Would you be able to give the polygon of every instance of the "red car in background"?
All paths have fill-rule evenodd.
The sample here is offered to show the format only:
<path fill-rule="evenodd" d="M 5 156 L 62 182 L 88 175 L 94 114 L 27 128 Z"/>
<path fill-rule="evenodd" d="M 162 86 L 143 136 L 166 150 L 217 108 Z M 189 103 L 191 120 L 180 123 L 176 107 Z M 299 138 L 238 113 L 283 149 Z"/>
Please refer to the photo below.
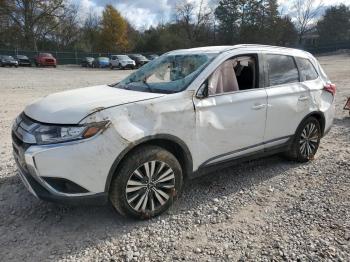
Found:
<path fill-rule="evenodd" d="M 39 53 L 34 59 L 35 64 L 37 67 L 42 66 L 51 66 L 56 67 L 57 63 L 56 59 L 54 58 L 52 54 L 48 53 Z"/>

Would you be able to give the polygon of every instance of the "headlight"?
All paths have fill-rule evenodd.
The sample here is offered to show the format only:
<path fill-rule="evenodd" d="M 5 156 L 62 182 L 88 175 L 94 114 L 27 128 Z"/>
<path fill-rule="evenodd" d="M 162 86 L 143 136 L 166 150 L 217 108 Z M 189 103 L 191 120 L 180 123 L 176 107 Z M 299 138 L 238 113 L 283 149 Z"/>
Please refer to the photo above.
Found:
<path fill-rule="evenodd" d="M 41 125 L 33 131 L 37 144 L 48 144 L 65 142 L 77 140 L 90 138 L 101 132 L 107 128 L 110 122 L 108 121 L 103 121 L 103 122 L 87 124 L 86 125 L 70 126 Z"/>

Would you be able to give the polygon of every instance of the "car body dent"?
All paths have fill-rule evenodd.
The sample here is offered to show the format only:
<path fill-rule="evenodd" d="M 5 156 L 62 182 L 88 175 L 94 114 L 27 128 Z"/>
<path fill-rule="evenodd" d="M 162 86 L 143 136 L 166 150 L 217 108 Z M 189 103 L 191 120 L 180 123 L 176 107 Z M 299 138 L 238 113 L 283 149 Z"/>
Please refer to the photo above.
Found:
<path fill-rule="evenodd" d="M 98 122 L 108 119 L 111 123 L 111 128 L 115 130 L 124 146 L 128 146 L 133 144 L 145 137 L 151 137 L 160 134 L 172 136 L 179 138 L 189 147 L 191 152 L 195 152 L 195 145 L 194 141 L 195 131 L 195 113 L 192 100 L 193 92 L 182 92 L 156 98 L 156 99 L 140 101 L 137 103 L 132 103 L 126 104 L 122 107 L 113 107 L 100 111 L 85 118 L 81 123 Z"/>
<path fill-rule="evenodd" d="M 311 97 L 308 104 L 300 103 L 295 99 L 292 103 L 287 99 L 276 100 L 275 106 L 284 106 L 289 115 L 283 115 L 278 111 L 272 111 L 276 121 L 283 119 L 288 120 L 290 115 L 300 113 L 299 118 L 279 133 L 274 131 L 275 123 L 271 123 L 271 129 L 266 129 L 269 106 L 268 87 L 264 88 L 262 80 L 258 88 L 212 97 L 199 98 L 195 95 L 200 87 L 221 63 L 233 56 L 265 52 L 304 57 L 308 58 L 308 54 L 302 51 L 283 48 L 272 49 L 262 46 L 241 45 L 243 46 L 202 48 L 196 50 L 195 52 L 205 52 L 222 51 L 208 66 L 203 69 L 186 90 L 177 93 L 167 94 L 134 91 L 116 88 L 105 85 L 73 90 L 51 95 L 27 107 L 24 112 L 30 118 L 44 123 L 59 124 L 86 124 L 109 120 L 110 124 L 104 131 L 90 139 L 46 146 L 30 146 L 31 153 L 35 159 L 40 175 L 50 177 L 63 177 L 77 183 L 93 193 L 105 192 L 118 165 L 124 156 L 138 145 L 153 139 L 169 139 L 185 148 L 191 162 L 191 172 L 196 172 L 204 163 L 213 164 L 230 158 L 263 150 L 268 146 L 272 147 L 289 141 L 302 117 L 316 112 L 324 115 L 326 122 L 326 129 L 330 127 L 334 115 L 332 95 L 321 90 L 324 78 L 316 80 L 314 88 L 300 84 L 299 89 L 303 89 Z M 252 118 L 249 112 L 256 101 L 267 104 L 265 108 L 258 117 Z M 221 114 L 226 111 L 219 108 L 223 104 L 235 105 L 237 115 Z M 253 93 L 258 93 L 250 104 L 239 106 L 240 103 L 251 100 Z M 261 133 L 253 128 L 258 120 Z M 231 133 L 227 133 L 221 136 L 227 128 L 233 129 Z M 274 95 L 278 98 L 280 94 L 276 90 Z M 293 93 L 293 85 L 288 92 Z M 189 50 L 176 52 L 193 52 Z M 217 108 L 215 112 L 208 109 Z"/>
<path fill-rule="evenodd" d="M 49 95 L 44 98 L 37 101 L 26 107 L 24 111 L 27 116 L 40 122 L 55 124 L 76 124 L 88 115 L 92 114 L 103 109 L 135 102 L 164 96 L 164 94 L 150 93 L 133 91 L 115 88 L 105 85 L 76 89 Z"/>

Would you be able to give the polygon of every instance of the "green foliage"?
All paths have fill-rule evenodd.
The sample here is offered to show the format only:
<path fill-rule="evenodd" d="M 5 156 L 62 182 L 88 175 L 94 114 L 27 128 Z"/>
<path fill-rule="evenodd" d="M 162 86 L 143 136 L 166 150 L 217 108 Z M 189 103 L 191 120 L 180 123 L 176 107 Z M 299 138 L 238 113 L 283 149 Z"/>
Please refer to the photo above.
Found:
<path fill-rule="evenodd" d="M 325 11 L 325 14 L 321 20 L 317 24 L 317 29 L 319 33 L 320 38 L 319 40 L 321 44 L 334 44 L 339 43 L 350 40 L 350 8 L 343 4 L 338 6 L 332 6 Z"/>
<path fill-rule="evenodd" d="M 256 43 L 271 44 L 288 43 L 293 44 L 296 40 L 291 38 L 295 36 L 295 30 L 293 25 L 289 19 L 281 18 L 278 12 L 278 5 L 276 0 L 264 0 L 260 1 L 252 0 L 221 0 L 215 12 L 216 17 L 219 23 L 219 33 L 221 42 L 225 44 L 246 43 Z M 283 34 L 283 30 L 287 30 L 292 33 L 287 36 Z"/>
<path fill-rule="evenodd" d="M 289 46 L 294 46 L 310 28 L 310 22 L 317 12 L 310 9 L 313 0 L 295 0 L 302 9 L 292 20 L 290 16 L 281 16 L 278 11 L 278 0 L 220 0 L 214 9 L 209 9 L 206 3 L 212 0 L 202 0 L 198 2 L 186 0 L 179 0 L 173 13 L 174 20 L 143 31 L 136 30 L 112 5 L 107 5 L 100 17 L 92 11 L 85 17 L 84 21 L 78 20 L 78 8 L 69 4 L 70 0 L 0 0 L 0 47 L 39 50 L 73 50 L 88 52 L 116 53 L 133 52 L 145 52 L 162 53 L 170 50 L 200 46 L 245 43 L 256 43 Z M 317 25 L 320 44 L 332 44 L 350 40 L 350 8 L 344 5 L 329 7 Z"/>
<path fill-rule="evenodd" d="M 226 44 L 230 44 L 237 43 L 239 39 L 239 32 L 241 21 L 240 23 L 241 16 L 241 12 L 240 8 L 242 7 L 242 2 L 244 1 L 238 0 L 221 0 L 218 6 L 215 11 L 215 15 L 219 23 L 219 29 L 220 39 L 222 43 Z"/>

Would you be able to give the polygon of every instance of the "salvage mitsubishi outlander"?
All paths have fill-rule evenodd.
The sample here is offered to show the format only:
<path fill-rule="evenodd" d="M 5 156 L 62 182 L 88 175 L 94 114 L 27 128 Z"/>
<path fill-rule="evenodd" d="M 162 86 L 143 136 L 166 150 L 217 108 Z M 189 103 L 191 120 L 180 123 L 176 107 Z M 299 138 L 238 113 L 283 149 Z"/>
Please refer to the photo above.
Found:
<path fill-rule="evenodd" d="M 210 171 L 245 160 L 278 153 L 282 153 L 293 160 L 301 162 L 312 160 L 318 149 L 321 139 L 329 130 L 333 122 L 335 87 L 330 81 L 315 58 L 310 54 L 301 50 L 257 45 L 229 46 L 196 48 L 169 52 L 143 66 L 119 83 L 72 90 L 50 95 L 26 107 L 14 122 L 12 129 L 13 149 L 20 177 L 29 191 L 39 199 L 64 203 L 92 201 L 96 203 L 111 203 L 116 210 L 123 215 L 143 219 L 154 217 L 166 211 L 180 194 L 185 182 L 204 173 L 216 174 Z"/>

